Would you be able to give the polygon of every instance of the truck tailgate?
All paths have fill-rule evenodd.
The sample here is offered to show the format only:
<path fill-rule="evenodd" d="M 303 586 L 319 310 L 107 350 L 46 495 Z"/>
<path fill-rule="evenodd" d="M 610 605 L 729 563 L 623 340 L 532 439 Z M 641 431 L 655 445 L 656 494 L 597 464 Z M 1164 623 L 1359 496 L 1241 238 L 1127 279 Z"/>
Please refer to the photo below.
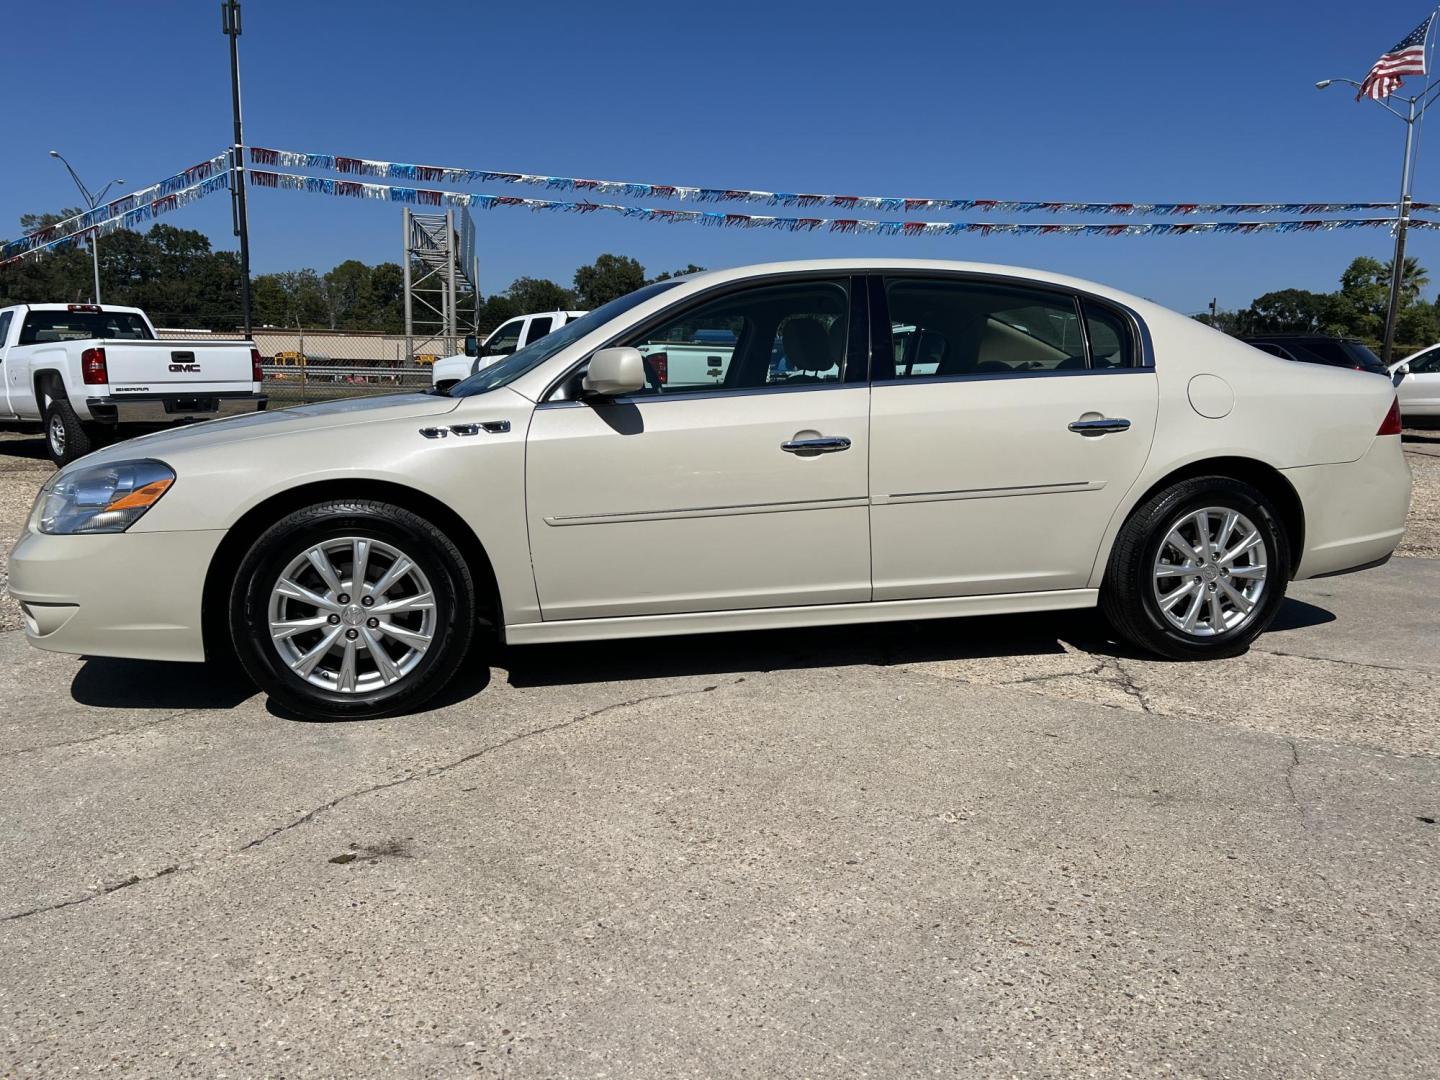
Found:
<path fill-rule="evenodd" d="M 138 341 L 130 340 L 107 340 L 98 343 L 105 348 L 109 385 L 112 393 L 206 393 L 247 391 L 253 388 L 251 351 L 248 343 L 175 340 Z"/>

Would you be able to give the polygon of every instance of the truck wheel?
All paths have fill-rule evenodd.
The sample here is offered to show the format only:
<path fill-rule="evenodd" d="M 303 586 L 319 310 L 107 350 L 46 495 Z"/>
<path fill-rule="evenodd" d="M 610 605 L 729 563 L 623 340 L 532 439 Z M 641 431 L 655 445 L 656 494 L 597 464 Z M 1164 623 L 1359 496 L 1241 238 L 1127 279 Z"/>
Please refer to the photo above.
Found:
<path fill-rule="evenodd" d="M 476 617 L 475 585 L 464 558 L 444 532 L 425 519 L 401 507 L 373 500 L 347 499 L 316 504 L 291 513 L 262 533 L 240 564 L 230 598 L 231 637 L 246 673 L 278 703 L 298 714 L 315 719 L 365 719 L 417 709 L 452 678 L 470 648 Z"/>
<path fill-rule="evenodd" d="M 90 452 L 93 448 L 92 440 L 67 398 L 53 398 L 46 409 L 44 418 L 47 451 L 52 461 L 58 466 L 64 466 Z"/>

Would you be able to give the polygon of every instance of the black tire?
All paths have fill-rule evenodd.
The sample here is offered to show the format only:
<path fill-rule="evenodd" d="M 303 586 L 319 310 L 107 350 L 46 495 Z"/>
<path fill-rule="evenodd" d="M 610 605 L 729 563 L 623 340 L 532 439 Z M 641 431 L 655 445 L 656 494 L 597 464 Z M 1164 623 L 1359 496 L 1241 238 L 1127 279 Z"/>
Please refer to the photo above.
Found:
<path fill-rule="evenodd" d="M 469 650 L 476 625 L 476 596 L 472 574 L 459 550 L 439 528 L 413 512 L 391 504 L 368 500 L 337 500 L 305 507 L 277 521 L 255 541 L 241 563 L 229 599 L 230 631 L 236 653 L 247 674 L 283 708 L 310 719 L 365 719 L 414 711 L 450 682 Z M 434 626 L 430 644 L 413 668 L 383 688 L 345 692 L 316 685 L 292 670 L 269 633 L 271 594 L 285 568 L 315 545 L 342 537 L 358 537 L 386 544 L 404 553 L 426 577 L 434 600 Z M 363 616 L 358 599 L 347 607 Z M 308 639 L 296 634 L 302 646 Z"/>
<path fill-rule="evenodd" d="M 95 447 L 89 431 L 81 421 L 68 400 L 62 396 L 51 399 L 44 412 L 44 430 L 47 454 L 56 466 L 64 466 L 92 451 Z"/>
<path fill-rule="evenodd" d="M 1244 482 L 1223 475 L 1188 479 L 1158 492 L 1135 509 L 1120 530 L 1110 556 L 1100 595 L 1101 612 L 1120 636 L 1141 648 L 1170 659 L 1187 661 L 1223 658 L 1242 654 L 1270 624 L 1283 600 L 1290 575 L 1291 557 L 1287 535 L 1274 505 L 1263 492 Z M 1264 547 L 1266 573 L 1264 589 L 1249 616 L 1229 630 L 1203 637 L 1194 636 L 1172 625 L 1162 612 L 1153 586 L 1157 561 L 1171 527 L 1189 514 L 1210 507 L 1236 510 L 1254 523 Z"/>

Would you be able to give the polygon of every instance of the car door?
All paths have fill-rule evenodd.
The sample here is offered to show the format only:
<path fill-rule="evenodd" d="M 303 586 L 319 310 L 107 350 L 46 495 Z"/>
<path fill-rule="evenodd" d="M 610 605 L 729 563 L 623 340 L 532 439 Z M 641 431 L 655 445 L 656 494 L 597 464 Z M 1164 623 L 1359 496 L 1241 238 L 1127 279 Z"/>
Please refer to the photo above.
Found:
<path fill-rule="evenodd" d="M 1402 415 L 1421 416 L 1440 416 L 1440 346 L 1436 346 L 1408 360 L 1409 372 L 1399 383 L 1397 389 Z"/>
<path fill-rule="evenodd" d="M 9 351 L 8 343 L 14 312 L 8 310 L 0 314 L 0 379 L 5 383 L 5 397 L 2 410 L 7 415 L 14 415 L 14 406 L 10 403 L 11 397 L 9 386 L 9 367 L 7 363 Z"/>
<path fill-rule="evenodd" d="M 875 601 L 1086 588 L 1106 525 L 1147 458 L 1156 420 L 1157 388 L 1153 369 L 1145 366 L 1136 319 L 1119 307 L 1063 290 L 1006 279 L 898 274 L 872 281 L 873 312 L 881 308 L 906 350 L 899 368 L 883 336 L 876 341 L 871 416 L 872 547 Z"/>
<path fill-rule="evenodd" d="M 534 411 L 527 442 L 527 509 L 534 575 L 544 620 L 560 620 L 854 602 L 870 598 L 864 303 L 852 306 L 850 278 L 806 278 L 750 283 L 686 302 L 611 344 L 636 347 L 650 358 L 704 330 L 733 330 L 736 344 L 724 352 L 720 382 L 680 382 L 648 358 L 646 390 L 611 400 L 581 400 L 577 394 L 578 372 Z M 783 342 L 788 370 L 778 371 L 772 359 L 777 342 Z"/>

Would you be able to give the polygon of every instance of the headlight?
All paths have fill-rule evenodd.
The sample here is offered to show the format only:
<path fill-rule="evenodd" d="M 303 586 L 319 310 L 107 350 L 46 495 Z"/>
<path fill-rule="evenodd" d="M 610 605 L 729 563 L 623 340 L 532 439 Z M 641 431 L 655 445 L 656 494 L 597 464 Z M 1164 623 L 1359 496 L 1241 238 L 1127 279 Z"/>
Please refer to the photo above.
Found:
<path fill-rule="evenodd" d="M 47 534 L 122 533 L 161 498 L 175 480 L 175 471 L 161 462 L 150 459 L 84 467 L 63 471 L 42 488 L 32 512 L 30 525 Z"/>

